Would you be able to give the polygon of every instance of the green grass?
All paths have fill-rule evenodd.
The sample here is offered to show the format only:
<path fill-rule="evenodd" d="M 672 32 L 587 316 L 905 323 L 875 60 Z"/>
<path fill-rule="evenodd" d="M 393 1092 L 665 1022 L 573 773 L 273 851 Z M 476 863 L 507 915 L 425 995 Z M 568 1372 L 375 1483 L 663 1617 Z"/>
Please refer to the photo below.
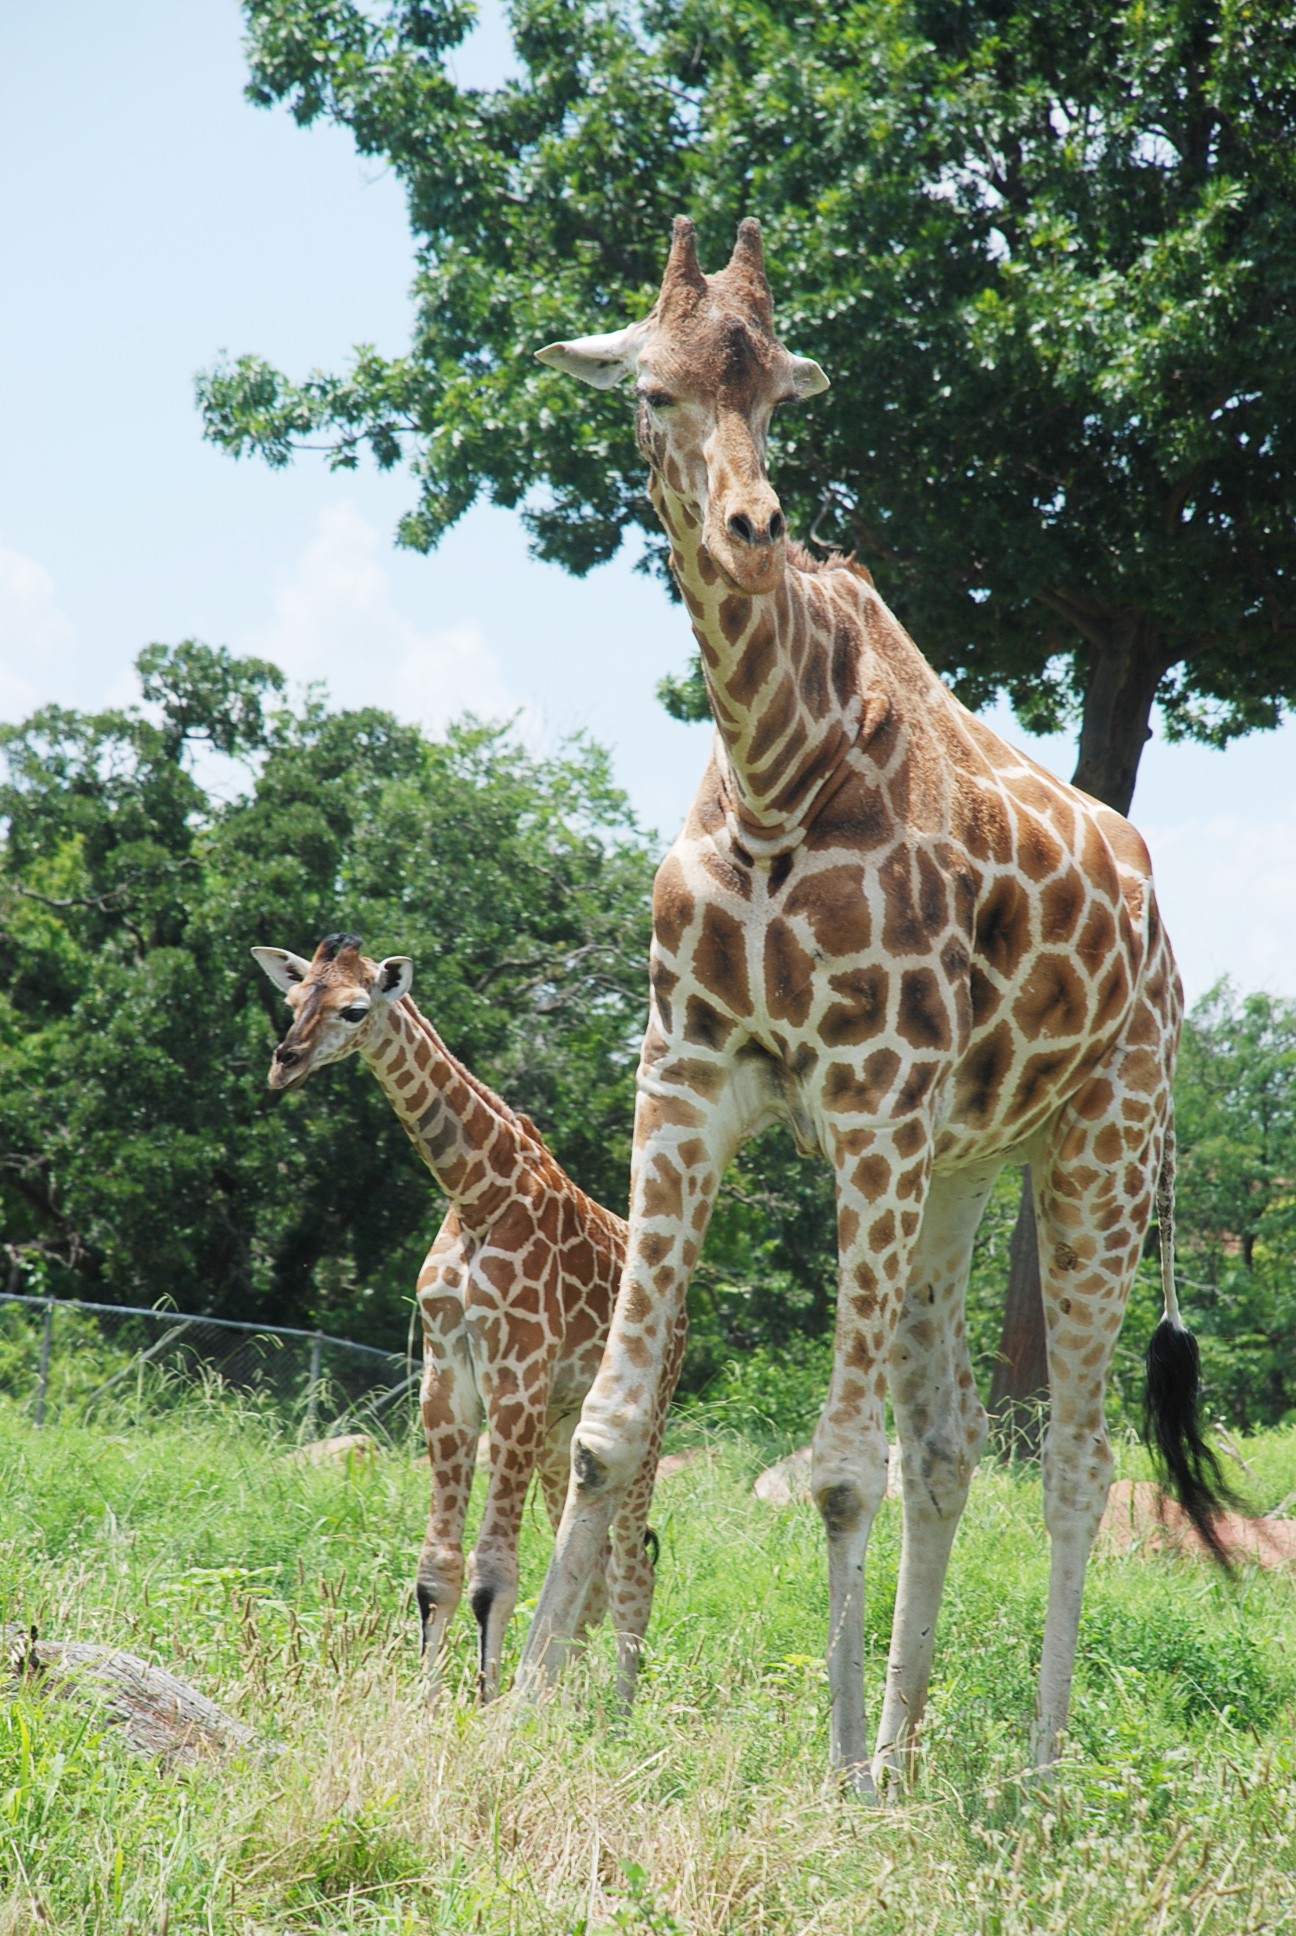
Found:
<path fill-rule="evenodd" d="M 768 1448 L 692 1420 L 680 1429 L 703 1456 L 659 1490 L 660 1583 L 640 1701 L 628 1721 L 610 1713 L 610 1642 L 602 1634 L 557 1701 L 538 1716 L 472 1707 L 470 1623 L 461 1614 L 451 1695 L 433 1716 L 420 1706 L 409 1582 L 426 1512 L 427 1477 L 410 1450 L 389 1450 L 368 1469 L 304 1468 L 270 1421 L 202 1395 L 164 1418 L 32 1427 L 0 1407 L 0 1619 L 35 1622 L 45 1637 L 115 1642 L 169 1666 L 256 1727 L 265 1751 L 180 1774 L 138 1756 L 80 1709 L 25 1688 L 0 1704 L 0 1931 L 157 1932 L 558 1933 L 871 1932 L 1131 1932 L 1296 1931 L 1295 1582 L 1247 1570 L 1231 1584 L 1186 1561 L 1100 1558 L 1091 1568 L 1067 1761 L 1050 1784 L 1021 1780 L 1043 1615 L 1047 1557 L 1036 1481 L 991 1467 L 978 1479 L 950 1572 L 920 1782 L 903 1808 L 878 1813 L 844 1802 L 827 1788 L 823 1538 L 812 1507 L 772 1513 L 750 1491 Z M 895 1583 L 900 1509 L 887 1503 L 870 1550 L 869 1685 L 876 1705 Z M 1296 1487 L 1296 1433 L 1248 1441 L 1258 1505 L 1274 1504 Z M 534 1511 L 524 1541 L 524 1600 L 537 1594 L 550 1542 Z"/>

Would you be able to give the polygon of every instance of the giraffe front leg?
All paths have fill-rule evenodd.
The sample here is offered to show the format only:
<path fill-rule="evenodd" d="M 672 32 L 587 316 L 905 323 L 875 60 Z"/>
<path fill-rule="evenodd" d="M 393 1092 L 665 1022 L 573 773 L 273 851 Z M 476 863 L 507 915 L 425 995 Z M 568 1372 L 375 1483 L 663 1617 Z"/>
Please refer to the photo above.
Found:
<path fill-rule="evenodd" d="M 954 1537 L 987 1434 L 987 1420 L 970 1365 L 965 1318 L 966 1287 L 976 1229 L 993 1183 L 993 1170 L 933 1178 L 910 1267 L 903 1308 L 891 1349 L 889 1385 L 903 1460 L 904 1521 L 903 1544 L 884 1701 L 871 1770 L 880 1795 L 895 1797 L 912 1774 L 918 1733 L 928 1693 L 939 1608 Z"/>
<path fill-rule="evenodd" d="M 669 1409 L 681 1368 L 687 1339 L 687 1314 L 682 1309 L 658 1395 L 647 1451 L 613 1524 L 608 1573 L 608 1589 L 618 1653 L 617 1699 L 626 1710 L 633 1704 L 644 1638 L 651 1613 L 656 1579 L 656 1538 L 648 1524 L 660 1453 Z"/>
<path fill-rule="evenodd" d="M 866 1553 L 872 1525 L 885 1491 L 887 1460 L 884 1414 L 888 1361 L 901 1309 L 909 1255 L 920 1224 L 930 1165 L 927 1130 L 915 1117 L 895 1126 L 837 1127 L 834 1138 L 837 1178 L 840 1276 L 833 1370 L 828 1399 L 813 1440 L 811 1489 L 827 1533 L 829 1584 L 828 1675 L 831 1701 L 830 1761 L 848 1787 L 866 1799 L 876 1795 L 870 1769 L 864 1693 L 864 1618 Z"/>
<path fill-rule="evenodd" d="M 547 1436 L 541 1475 L 547 1513 L 555 1536 L 559 1530 L 566 1499 L 571 1463 L 571 1440 L 577 1420 L 575 1413 L 551 1422 Z M 578 1641 L 602 1623 L 608 1608 L 607 1567 L 610 1551 L 605 1556 L 604 1565 L 595 1569 L 578 1620 L 575 1637 Z"/>
<path fill-rule="evenodd" d="M 426 1282 L 427 1265 L 419 1291 L 424 1333 L 424 1368 L 420 1392 L 422 1418 L 432 1477 L 432 1497 L 429 1522 L 417 1569 L 416 1589 L 427 1700 L 433 1704 L 439 1695 L 447 1635 L 462 1594 L 464 1571 L 463 1536 L 475 1465 L 476 1444 L 482 1417 L 461 1297 L 454 1291 L 440 1295 L 440 1274 Z"/>
<path fill-rule="evenodd" d="M 1112 1105 L 1113 1083 L 1104 1072 L 1068 1108 L 1051 1149 L 1033 1169 L 1050 1384 L 1050 1417 L 1042 1452 L 1045 1512 L 1051 1547 L 1049 1596 L 1036 1709 L 1030 1744 L 1031 1766 L 1044 1769 L 1056 1761 L 1067 1720 L 1088 1558 L 1104 1510 L 1113 1466 L 1105 1419 L 1105 1381 L 1150 1219 L 1164 1131 L 1146 1098 L 1146 1085 L 1134 1084 L 1119 1115 Z M 1130 1058 L 1118 1056 L 1113 1073 L 1116 1086 Z M 1130 1149 L 1141 1130 L 1142 1147 Z"/>
<path fill-rule="evenodd" d="M 650 1449 L 682 1315 L 685 1296 L 721 1176 L 737 1139 L 728 1110 L 696 1093 L 697 1058 L 673 1080 L 660 1066 L 641 1067 L 626 1262 L 603 1359 L 573 1437 L 571 1480 L 555 1550 L 524 1651 L 517 1685 L 534 1698 L 556 1679 L 575 1632 L 594 1571 L 602 1564 L 611 1526 Z"/>

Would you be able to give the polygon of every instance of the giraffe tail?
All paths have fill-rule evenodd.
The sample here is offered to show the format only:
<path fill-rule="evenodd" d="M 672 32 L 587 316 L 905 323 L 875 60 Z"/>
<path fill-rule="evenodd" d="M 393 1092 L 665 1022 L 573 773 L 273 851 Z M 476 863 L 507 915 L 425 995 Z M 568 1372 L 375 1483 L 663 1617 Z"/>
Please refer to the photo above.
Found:
<path fill-rule="evenodd" d="M 1227 1570 L 1231 1570 L 1230 1554 L 1220 1537 L 1218 1516 L 1236 1500 L 1226 1481 L 1217 1455 L 1202 1433 L 1200 1390 L 1200 1356 L 1197 1342 L 1184 1323 L 1177 1300 L 1173 1270 L 1175 1154 L 1174 1119 L 1170 1119 L 1156 1192 L 1164 1313 L 1147 1349 L 1144 1409 L 1144 1435 L 1162 1488 L 1172 1491 L 1213 1557 Z"/>

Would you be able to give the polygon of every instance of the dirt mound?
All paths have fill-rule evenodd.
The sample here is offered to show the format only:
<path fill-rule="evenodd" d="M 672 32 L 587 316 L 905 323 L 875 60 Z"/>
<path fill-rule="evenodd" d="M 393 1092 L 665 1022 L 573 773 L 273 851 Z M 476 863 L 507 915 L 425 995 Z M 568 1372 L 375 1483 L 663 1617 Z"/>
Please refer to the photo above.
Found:
<path fill-rule="evenodd" d="M 1212 1557 L 1206 1544 L 1181 1507 L 1150 1482 L 1119 1481 L 1111 1486 L 1098 1537 L 1099 1550 L 1109 1553 L 1170 1552 L 1200 1559 Z M 1231 1559 L 1268 1568 L 1296 1568 L 1296 1521 L 1283 1519 L 1255 1519 L 1236 1512 L 1224 1512 L 1217 1522 L 1221 1543 Z"/>

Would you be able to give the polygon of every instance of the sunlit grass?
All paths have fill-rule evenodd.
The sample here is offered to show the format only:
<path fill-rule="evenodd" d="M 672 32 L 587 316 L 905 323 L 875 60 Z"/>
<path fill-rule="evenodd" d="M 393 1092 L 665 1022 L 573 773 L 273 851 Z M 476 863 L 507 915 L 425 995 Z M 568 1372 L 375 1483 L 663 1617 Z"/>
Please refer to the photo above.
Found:
<path fill-rule="evenodd" d="M 994 1468 L 977 1479 L 946 1596 L 922 1772 L 913 1798 L 885 1814 L 846 1804 L 825 1784 L 824 1567 L 819 1521 L 809 1506 L 771 1513 L 750 1491 L 766 1452 L 732 1430 L 685 1429 L 702 1456 L 660 1489 L 653 1518 L 661 1539 L 660 1585 L 639 1704 L 628 1720 L 611 1713 L 610 1641 L 602 1634 L 555 1703 L 538 1715 L 472 1707 L 469 1621 L 462 1615 L 449 1697 L 429 1716 L 420 1699 L 409 1581 L 426 1511 L 426 1473 L 406 1447 L 359 1468 L 303 1467 L 271 1421 L 201 1396 L 169 1417 L 32 1428 L 0 1410 L 0 1615 L 55 1637 L 122 1644 L 179 1672 L 256 1728 L 263 1748 L 239 1761 L 178 1774 L 137 1756 L 81 1709 L 26 1688 L 0 1706 L 0 1930 L 307 1932 L 758 1932 L 1234 1931 L 1296 1929 L 1296 1769 L 1291 1742 L 1296 1683 L 1295 1583 L 1248 1569 L 1231 1584 L 1186 1561 L 1100 1558 L 1091 1569 L 1068 1760 L 1058 1780 L 1038 1787 L 1020 1779 L 1042 1626 L 1047 1557 L 1036 1481 Z M 899 1508 L 882 1513 L 870 1557 L 870 1688 L 880 1683 L 898 1559 Z M 1258 1505 L 1274 1505 L 1296 1485 L 1296 1434 L 1248 1441 Z M 550 1540 L 537 1511 L 524 1536 L 523 1601 L 537 1593 Z"/>

